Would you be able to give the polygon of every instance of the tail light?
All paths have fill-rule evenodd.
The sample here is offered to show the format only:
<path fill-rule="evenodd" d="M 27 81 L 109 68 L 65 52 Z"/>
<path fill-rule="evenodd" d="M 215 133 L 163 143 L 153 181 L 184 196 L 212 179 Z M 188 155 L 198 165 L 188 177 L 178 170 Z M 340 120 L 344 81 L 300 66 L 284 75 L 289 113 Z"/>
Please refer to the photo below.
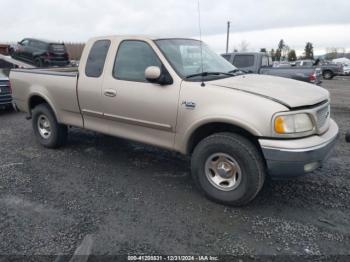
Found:
<path fill-rule="evenodd" d="M 316 72 L 315 72 L 309 76 L 309 80 L 312 82 L 315 82 L 317 78 Z"/>

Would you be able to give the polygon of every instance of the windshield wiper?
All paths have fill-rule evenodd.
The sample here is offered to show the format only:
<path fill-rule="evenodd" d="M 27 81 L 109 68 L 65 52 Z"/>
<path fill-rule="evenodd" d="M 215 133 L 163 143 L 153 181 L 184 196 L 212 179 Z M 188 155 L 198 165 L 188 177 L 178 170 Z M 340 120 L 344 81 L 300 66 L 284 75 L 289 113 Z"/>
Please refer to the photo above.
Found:
<path fill-rule="evenodd" d="M 203 73 L 199 73 L 186 76 L 186 80 L 187 79 L 200 76 L 203 77 L 214 75 L 220 75 L 235 76 L 235 75 L 231 73 L 219 72 L 201 72 Z"/>
<path fill-rule="evenodd" d="M 228 73 L 232 74 L 239 73 L 243 73 L 243 71 L 239 69 L 235 69 L 228 72 Z"/>

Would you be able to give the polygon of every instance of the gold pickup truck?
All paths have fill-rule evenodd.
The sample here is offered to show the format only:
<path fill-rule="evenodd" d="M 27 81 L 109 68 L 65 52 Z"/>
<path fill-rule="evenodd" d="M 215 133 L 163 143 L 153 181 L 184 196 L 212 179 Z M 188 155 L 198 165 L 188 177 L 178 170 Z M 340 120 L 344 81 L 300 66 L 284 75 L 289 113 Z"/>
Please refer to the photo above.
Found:
<path fill-rule="evenodd" d="M 317 169 L 330 154 L 338 138 L 338 125 L 330 118 L 330 99 L 328 91 L 317 86 L 293 80 L 265 75 L 244 74 L 200 41 L 189 39 L 165 39 L 137 36 L 111 36 L 91 39 L 86 46 L 78 68 L 68 68 L 40 70 L 12 70 L 10 75 L 15 106 L 22 111 L 27 112 L 27 118 L 32 120 L 34 133 L 38 141 L 45 147 L 54 148 L 61 146 L 66 142 L 69 125 L 166 148 L 191 156 L 192 175 L 197 186 L 209 198 L 219 202 L 238 206 L 246 204 L 254 199 L 263 186 L 266 174 L 276 178 L 282 178 L 310 173 Z"/>

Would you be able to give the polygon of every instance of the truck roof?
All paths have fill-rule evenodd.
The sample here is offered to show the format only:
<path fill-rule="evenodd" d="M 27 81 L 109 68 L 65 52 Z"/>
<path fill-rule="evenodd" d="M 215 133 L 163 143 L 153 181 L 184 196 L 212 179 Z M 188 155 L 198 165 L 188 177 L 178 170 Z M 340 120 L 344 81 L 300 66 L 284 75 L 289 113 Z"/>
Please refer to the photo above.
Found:
<path fill-rule="evenodd" d="M 107 39 L 136 39 L 151 40 L 168 39 L 182 39 L 195 40 L 199 40 L 197 39 L 192 38 L 176 37 L 166 37 L 147 35 L 105 35 L 107 36 L 102 36 L 90 38 L 90 42 L 91 40 L 93 41 Z"/>
<path fill-rule="evenodd" d="M 63 44 L 63 42 L 56 41 L 52 41 L 47 39 L 34 38 L 28 37 L 27 38 L 23 38 L 22 41 L 25 40 L 36 41 L 48 44 Z"/>
<path fill-rule="evenodd" d="M 260 52 L 233 52 L 229 53 L 225 53 L 221 55 L 229 55 L 238 54 L 242 55 L 240 54 L 249 55 L 258 55 L 256 54 L 261 55 L 269 55 L 268 53 Z"/>

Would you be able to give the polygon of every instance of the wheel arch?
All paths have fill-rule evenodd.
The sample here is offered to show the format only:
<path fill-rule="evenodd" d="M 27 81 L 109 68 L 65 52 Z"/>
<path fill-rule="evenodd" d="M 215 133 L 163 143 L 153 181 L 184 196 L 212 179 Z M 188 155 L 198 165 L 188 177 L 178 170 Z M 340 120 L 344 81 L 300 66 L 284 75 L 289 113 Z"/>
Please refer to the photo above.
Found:
<path fill-rule="evenodd" d="M 191 155 L 196 145 L 205 138 L 216 133 L 231 132 L 242 135 L 252 141 L 257 147 L 260 151 L 261 149 L 259 145 L 257 137 L 262 135 L 256 130 L 244 124 L 231 121 L 219 120 L 221 121 L 208 121 L 199 124 L 195 126 L 187 137 L 185 144 L 185 154 Z"/>
<path fill-rule="evenodd" d="M 37 106 L 41 104 L 48 104 L 51 109 L 53 112 L 57 120 L 58 121 L 59 121 L 57 112 L 53 104 L 49 98 L 42 94 L 36 93 L 34 93 L 29 97 L 28 102 L 28 117 L 31 118 L 32 116 L 32 110 Z"/>

